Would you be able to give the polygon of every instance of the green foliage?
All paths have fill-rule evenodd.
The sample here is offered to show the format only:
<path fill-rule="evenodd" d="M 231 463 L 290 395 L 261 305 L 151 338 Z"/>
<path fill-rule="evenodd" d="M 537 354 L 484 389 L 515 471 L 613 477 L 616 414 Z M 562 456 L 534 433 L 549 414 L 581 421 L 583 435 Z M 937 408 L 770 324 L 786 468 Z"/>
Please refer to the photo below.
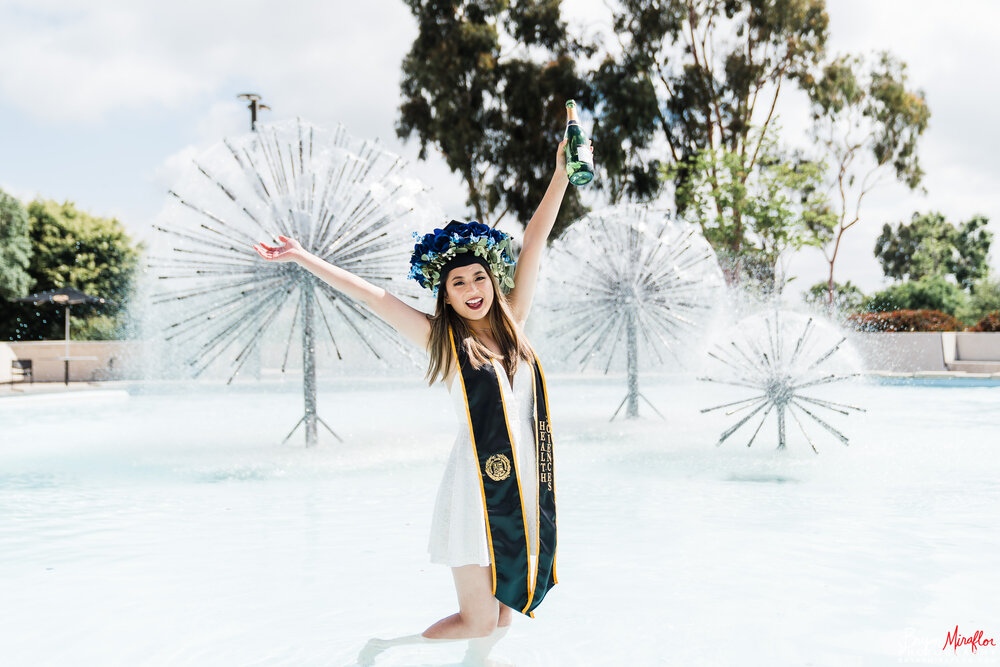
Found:
<path fill-rule="evenodd" d="M 565 100 L 575 98 L 584 109 L 592 107 L 593 98 L 586 83 L 576 69 L 577 57 L 588 53 L 586 48 L 570 40 L 560 14 L 559 0 L 526 0 L 511 2 L 496 0 L 405 0 L 417 20 L 418 34 L 402 64 L 402 100 L 396 134 L 404 140 L 415 134 L 421 145 L 420 158 L 426 158 L 428 145 L 437 146 L 452 171 L 460 175 L 466 187 L 468 204 L 479 221 L 494 226 L 509 212 L 526 225 L 543 196 L 555 166 L 556 148 L 566 126 Z M 575 188 L 570 188 L 557 218 L 552 237 L 585 212 Z M 517 45 L 507 54 L 504 45 Z"/>
<path fill-rule="evenodd" d="M 875 255 L 881 264 L 885 275 L 890 278 L 915 280 L 928 276 L 941 275 L 952 275 L 961 286 L 969 288 L 988 273 L 988 258 L 993 234 L 987 229 L 988 219 L 983 216 L 976 216 L 957 227 L 946 221 L 942 213 L 932 212 L 927 214 L 914 213 L 909 224 L 899 222 L 895 227 L 885 224 L 875 246 Z"/>
<path fill-rule="evenodd" d="M 954 263 L 951 271 L 960 285 L 969 289 L 977 282 L 985 278 L 989 272 L 989 263 L 988 259 L 993 236 L 987 227 L 989 221 L 986 216 L 976 216 L 959 226 L 957 236 L 954 240 L 956 254 Z"/>
<path fill-rule="evenodd" d="M 969 301 L 967 307 L 958 313 L 958 317 L 969 324 L 975 323 L 995 311 L 1000 310 L 1000 281 L 989 275 L 971 285 Z"/>
<path fill-rule="evenodd" d="M 895 171 L 895 178 L 912 189 L 918 186 L 923 176 L 917 153 L 918 140 L 928 125 L 930 114 L 923 91 L 907 89 L 906 65 L 886 51 L 881 51 L 869 67 L 865 58 L 858 56 L 840 56 L 825 65 L 820 77 L 810 91 L 817 141 L 836 158 L 835 162 L 847 168 L 846 179 L 853 184 L 862 171 L 889 166 Z M 874 164 L 862 165 L 864 155 L 870 157 Z M 863 187 L 872 184 L 865 173 Z"/>
<path fill-rule="evenodd" d="M 916 280 L 898 283 L 872 295 L 865 305 L 868 310 L 877 311 L 912 310 L 934 310 L 941 311 L 953 316 L 967 309 L 968 297 L 960 287 L 940 275 L 929 275 Z"/>
<path fill-rule="evenodd" d="M 839 220 L 833 233 L 823 246 L 829 269 L 829 280 L 833 282 L 835 266 L 843 234 L 860 221 L 862 203 L 866 195 L 880 183 L 882 173 L 891 169 L 896 180 L 914 190 L 924 177 L 917 153 L 918 140 L 928 126 L 930 112 L 923 92 L 908 87 L 906 65 L 883 51 L 870 66 L 864 58 L 856 56 L 841 56 L 824 65 L 822 73 L 810 89 L 814 125 L 812 131 L 816 144 L 832 167 L 830 186 L 838 195 L 832 204 Z"/>
<path fill-rule="evenodd" d="M 661 126 L 661 116 L 657 91 L 647 75 L 638 71 L 635 59 L 628 59 L 617 63 L 608 56 L 592 74 L 591 83 L 598 101 L 593 128 L 594 140 L 600 142 L 600 155 L 596 165 L 603 175 L 593 183 L 604 190 L 613 202 L 619 202 L 623 197 L 638 200 L 648 200 L 658 194 L 662 186 L 659 174 L 665 162 L 650 148 L 659 135 L 658 130 Z"/>
<path fill-rule="evenodd" d="M 749 281 L 772 289 L 778 258 L 784 250 L 819 244 L 835 224 L 826 197 L 820 189 L 824 166 L 797 156 L 781 155 L 772 143 L 767 142 L 755 169 L 748 175 L 744 160 L 736 152 L 703 150 L 688 164 L 695 166 L 676 193 L 687 202 L 684 217 L 699 225 L 706 238 L 715 249 L 731 281 Z M 665 177 L 676 179 L 677 165 L 665 169 Z"/>
<path fill-rule="evenodd" d="M 127 326 L 120 315 L 112 315 L 93 314 L 78 318 L 71 314 L 72 326 L 71 336 L 77 340 L 119 340 L 127 337 Z M 88 310 L 89 306 L 79 306 L 80 313 Z"/>
<path fill-rule="evenodd" d="M 618 48 L 607 53 L 591 80 L 598 100 L 594 134 L 601 143 L 601 161 L 617 150 L 607 168 L 607 185 L 614 200 L 623 194 L 640 200 L 655 195 L 659 186 L 649 178 L 667 163 L 652 148 L 665 141 L 672 166 L 667 173 L 676 186 L 676 206 L 681 213 L 689 206 L 711 205 L 718 221 L 734 193 L 725 180 L 735 175 L 744 181 L 753 173 L 766 145 L 775 141 L 774 110 L 783 83 L 792 82 L 801 87 L 811 86 L 815 69 L 825 50 L 828 21 L 823 0 L 737 1 L 718 2 L 678 0 L 620 0 L 612 6 Z M 740 255 L 744 236 L 741 206 L 729 207 L 734 217 L 718 226 L 712 244 L 721 254 Z M 688 197 L 708 182 L 707 200 Z M 769 258 L 746 257 L 747 262 L 768 265 Z M 755 115 L 765 120 L 754 129 L 750 124 Z"/>
<path fill-rule="evenodd" d="M 866 297 L 861 289 L 848 280 L 845 284 L 834 283 L 834 299 L 833 308 L 840 313 L 849 313 L 856 312 L 862 309 L 866 301 Z M 829 306 L 829 286 L 827 281 L 822 281 L 811 286 L 803 295 L 803 301 L 817 309 L 828 310 Z"/>
<path fill-rule="evenodd" d="M 0 298 L 5 299 L 26 296 L 32 285 L 32 281 L 27 269 L 32 255 L 28 216 L 24 207 L 17 199 L 0 190 Z"/>
<path fill-rule="evenodd" d="M 71 202 L 61 204 L 51 201 L 34 201 L 27 207 L 33 253 L 27 270 L 34 282 L 33 292 L 41 292 L 68 286 L 114 302 L 100 305 L 80 305 L 72 308 L 72 326 L 76 339 L 87 333 L 104 338 L 120 336 L 138 262 L 143 246 L 134 244 L 116 219 L 99 218 L 78 210 Z M 3 301 L 0 305 L 0 338 L 8 340 L 60 339 L 64 336 L 62 309 L 52 305 L 18 304 Z"/>

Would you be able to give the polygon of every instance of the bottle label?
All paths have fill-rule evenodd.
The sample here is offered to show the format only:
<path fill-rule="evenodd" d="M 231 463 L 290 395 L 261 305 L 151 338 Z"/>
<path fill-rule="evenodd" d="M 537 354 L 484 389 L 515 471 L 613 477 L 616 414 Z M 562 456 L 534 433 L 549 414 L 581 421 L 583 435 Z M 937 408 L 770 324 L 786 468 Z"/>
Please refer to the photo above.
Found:
<path fill-rule="evenodd" d="M 581 145 L 577 147 L 577 160 L 586 164 L 593 168 L 593 155 L 591 149 L 585 145 Z"/>

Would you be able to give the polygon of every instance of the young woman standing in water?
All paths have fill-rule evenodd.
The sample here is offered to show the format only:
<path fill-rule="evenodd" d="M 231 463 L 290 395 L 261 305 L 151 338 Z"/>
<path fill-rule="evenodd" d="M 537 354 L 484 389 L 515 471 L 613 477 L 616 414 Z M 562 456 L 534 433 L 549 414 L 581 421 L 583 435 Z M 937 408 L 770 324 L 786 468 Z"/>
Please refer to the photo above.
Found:
<path fill-rule="evenodd" d="M 444 380 L 461 424 L 437 495 L 429 545 L 431 561 L 451 566 L 460 610 L 434 623 L 420 635 L 369 642 L 369 658 L 391 644 L 489 637 L 489 646 L 503 636 L 515 610 L 530 616 L 555 581 L 556 524 L 552 445 L 544 378 L 539 361 L 523 332 L 535 290 L 541 256 L 568 184 L 563 140 L 559 146 L 554 173 L 542 201 L 527 226 L 516 266 L 510 256 L 508 235 L 476 222 L 453 222 L 424 236 L 414 249 L 409 276 L 436 295 L 435 313 L 430 315 L 413 308 L 384 289 L 304 251 L 296 240 L 278 236 L 283 245 L 274 247 L 261 243 L 253 248 L 268 261 L 293 261 L 351 298 L 363 302 L 403 336 L 429 353 L 428 383 Z"/>

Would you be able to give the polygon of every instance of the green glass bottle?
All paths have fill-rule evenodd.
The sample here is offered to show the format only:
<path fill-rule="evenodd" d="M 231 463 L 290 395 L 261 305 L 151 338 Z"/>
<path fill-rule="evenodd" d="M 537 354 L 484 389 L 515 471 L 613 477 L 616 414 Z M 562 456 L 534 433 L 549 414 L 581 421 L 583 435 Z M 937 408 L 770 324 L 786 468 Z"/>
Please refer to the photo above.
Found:
<path fill-rule="evenodd" d="M 569 99 L 566 103 L 568 121 L 565 133 L 567 143 L 565 147 L 566 155 L 566 167 L 570 183 L 576 186 L 581 186 L 590 182 L 594 176 L 594 167 L 592 151 L 587 144 L 587 138 L 580 126 L 575 102 Z"/>

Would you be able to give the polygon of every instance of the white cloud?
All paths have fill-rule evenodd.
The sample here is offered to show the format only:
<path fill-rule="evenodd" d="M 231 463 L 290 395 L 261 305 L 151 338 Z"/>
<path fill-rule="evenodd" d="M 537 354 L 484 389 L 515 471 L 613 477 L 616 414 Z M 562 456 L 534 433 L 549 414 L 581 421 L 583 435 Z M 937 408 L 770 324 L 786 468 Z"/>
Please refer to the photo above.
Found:
<path fill-rule="evenodd" d="M 93 5 L 74 13 L 50 3 L 47 7 L 16 2 L 0 23 L 0 91 L 10 104 L 41 118 L 93 120 L 114 109 L 152 104 L 169 104 L 206 90 L 209 83 L 192 70 L 179 67 L 162 51 L 162 43 L 136 8 Z"/>
<path fill-rule="evenodd" d="M 199 3 L 191 0 L 168 2 L 105 0 L 84 5 L 77 2 L 30 2 L 15 0 L 0 10 L 0 97 L 35 117 L 62 121 L 99 120 L 115 110 L 153 105 L 177 107 L 237 82 L 266 84 L 282 92 L 283 109 L 301 109 L 305 100 L 352 102 L 371 94 L 365 76 L 391 59 L 398 72 L 399 50 L 410 42 L 406 38 L 390 49 L 410 26 L 402 3 L 385 0 L 364 2 L 291 2 L 280 5 L 262 0 Z"/>
<path fill-rule="evenodd" d="M 178 139 L 149 150 L 145 168 L 122 177 L 118 191 L 107 185 L 106 201 L 80 201 L 85 207 L 116 211 L 122 201 L 130 201 L 127 219 L 151 219 L 163 201 L 157 199 L 200 151 L 223 136 L 246 131 L 249 115 L 234 95 L 250 91 L 261 93 L 273 110 L 262 114 L 262 121 L 298 116 L 330 127 L 341 121 L 354 136 L 381 138 L 387 147 L 415 162 L 418 142 L 401 143 L 395 136 L 394 125 L 398 114 L 400 65 L 417 31 L 407 6 L 398 0 L 291 0 L 281 5 L 263 0 L 92 0 L 5 0 L 0 7 L 0 109 L 16 109 L 39 123 L 37 153 L 60 155 L 59 132 L 85 133 L 85 125 L 106 123 L 122 110 L 167 109 L 166 113 L 148 115 L 170 127 L 149 127 L 149 133 Z M 1000 168 L 992 157 L 1000 152 L 1000 135 L 988 131 L 1000 91 L 991 85 L 993 31 L 1000 18 L 1000 5 L 985 1 L 942 4 L 925 0 L 828 0 L 832 51 L 867 52 L 887 47 L 909 64 L 910 82 L 926 91 L 933 116 L 919 151 L 927 173 L 928 197 L 892 185 L 877 192 L 864 207 L 864 222 L 847 234 L 837 268 L 838 280 L 850 279 L 871 291 L 883 282 L 871 249 L 882 222 L 908 219 L 913 210 L 939 209 L 957 221 L 979 212 L 989 215 L 1000 238 L 1000 209 L 993 196 Z M 432 150 L 428 161 L 414 166 L 450 215 L 460 217 L 466 209 L 464 187 Z M 581 0 L 563 5 L 569 23 L 593 32 L 608 13 L 602 0 Z M 803 100 L 789 94 L 780 107 L 782 125 L 789 136 L 803 133 L 809 117 Z M 823 278 L 823 262 L 818 253 L 802 252 L 789 262 L 802 287 Z M 77 175 L 59 172 L 58 159 L 52 166 L 52 181 L 31 184 L 57 199 Z M 31 193 L 18 172 L 2 171 L 15 193 Z M 46 128 L 53 128 L 53 144 L 43 145 Z"/>
<path fill-rule="evenodd" d="M 195 136 L 195 143 L 190 144 L 168 156 L 148 174 L 147 179 L 165 191 L 173 187 L 185 172 L 190 169 L 194 158 L 223 137 L 237 135 L 248 131 L 249 112 L 244 110 L 245 103 L 234 99 L 217 102 L 211 105 L 207 111 L 196 123 Z"/>

